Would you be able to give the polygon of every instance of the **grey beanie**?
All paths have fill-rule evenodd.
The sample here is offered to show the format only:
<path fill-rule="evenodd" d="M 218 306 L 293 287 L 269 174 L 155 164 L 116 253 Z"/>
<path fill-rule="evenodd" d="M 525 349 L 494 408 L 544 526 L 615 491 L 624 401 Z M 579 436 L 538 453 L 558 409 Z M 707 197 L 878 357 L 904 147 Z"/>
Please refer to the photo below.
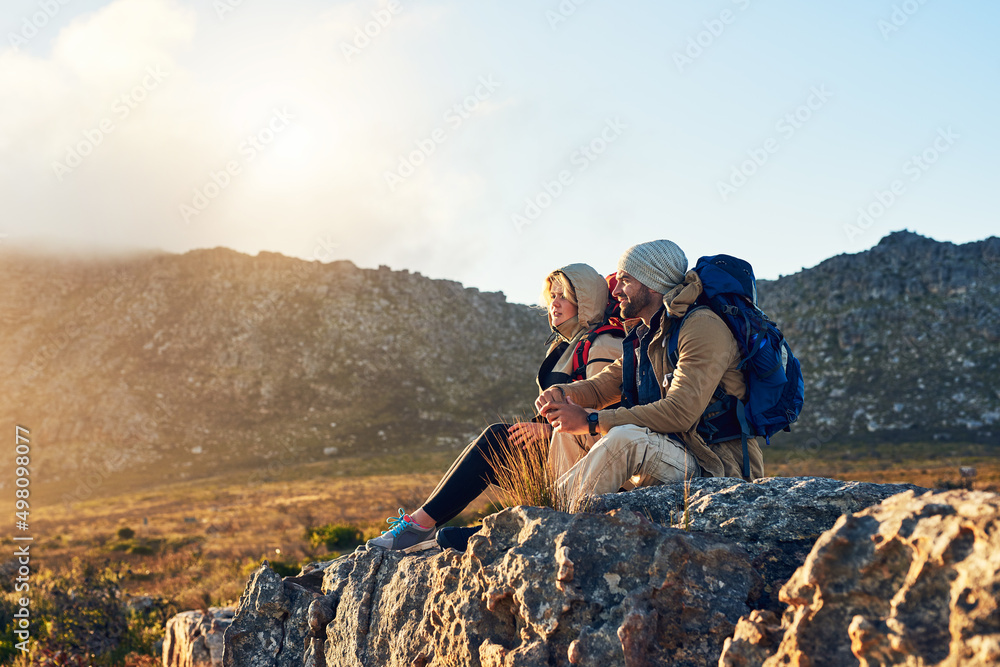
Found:
<path fill-rule="evenodd" d="M 624 252 L 618 261 L 618 271 L 627 273 L 648 288 L 664 295 L 683 281 L 687 270 L 687 258 L 683 251 L 674 243 L 668 240 L 658 240 L 634 245 Z"/>

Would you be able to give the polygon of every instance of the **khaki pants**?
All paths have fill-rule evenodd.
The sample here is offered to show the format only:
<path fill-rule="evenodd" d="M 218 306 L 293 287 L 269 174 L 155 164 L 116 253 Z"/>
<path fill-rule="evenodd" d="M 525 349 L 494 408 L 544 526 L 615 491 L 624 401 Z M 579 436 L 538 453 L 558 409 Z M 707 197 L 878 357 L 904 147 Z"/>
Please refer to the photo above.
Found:
<path fill-rule="evenodd" d="M 696 459 L 688 452 L 684 444 L 670 437 L 636 425 L 625 425 L 612 428 L 605 436 L 598 440 L 591 450 L 568 471 L 558 479 L 557 486 L 559 492 L 569 499 L 571 507 L 578 508 L 581 500 L 588 496 L 616 492 L 624 486 L 651 486 L 693 478 L 700 475 L 701 471 Z"/>
<path fill-rule="evenodd" d="M 549 443 L 548 464 L 553 479 L 558 479 L 566 473 L 583 458 L 599 439 L 588 435 L 573 435 L 566 433 L 554 433 Z"/>

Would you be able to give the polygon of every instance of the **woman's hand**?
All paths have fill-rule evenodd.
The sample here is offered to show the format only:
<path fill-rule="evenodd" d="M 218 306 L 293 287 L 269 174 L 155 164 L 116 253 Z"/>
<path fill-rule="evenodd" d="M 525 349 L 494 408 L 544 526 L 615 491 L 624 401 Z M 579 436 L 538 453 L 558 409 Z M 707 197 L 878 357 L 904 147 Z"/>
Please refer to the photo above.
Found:
<path fill-rule="evenodd" d="M 528 422 L 520 422 L 512 425 L 508 428 L 511 444 L 525 448 L 534 442 L 543 443 L 547 445 L 552 435 L 552 426 L 544 423 Z"/>

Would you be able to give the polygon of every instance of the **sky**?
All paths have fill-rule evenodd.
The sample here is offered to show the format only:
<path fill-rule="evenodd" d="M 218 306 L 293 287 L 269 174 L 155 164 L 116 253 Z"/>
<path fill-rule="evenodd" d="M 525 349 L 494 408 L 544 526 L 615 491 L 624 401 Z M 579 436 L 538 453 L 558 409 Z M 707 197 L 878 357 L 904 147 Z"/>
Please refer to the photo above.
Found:
<path fill-rule="evenodd" d="M 749 260 L 761 279 L 791 274 L 841 253 L 863 251 L 899 228 L 957 244 L 986 238 L 998 231 L 997 159 L 1000 154 L 1000 42 L 996 41 L 1000 4 L 983 0 L 851 0 L 821 3 L 774 0 L 657 1 L 543 0 L 338 2 L 305 0 L 4 0 L 0 19 L 0 245 L 54 251 L 187 250 L 223 246 L 251 254 L 267 251 L 318 261 L 350 260 L 363 267 L 386 265 L 506 294 L 513 302 L 536 303 L 543 277 L 555 268 L 582 260 L 609 274 L 626 247 L 664 237 L 682 246 L 692 266 L 699 256 L 725 252 Z"/>

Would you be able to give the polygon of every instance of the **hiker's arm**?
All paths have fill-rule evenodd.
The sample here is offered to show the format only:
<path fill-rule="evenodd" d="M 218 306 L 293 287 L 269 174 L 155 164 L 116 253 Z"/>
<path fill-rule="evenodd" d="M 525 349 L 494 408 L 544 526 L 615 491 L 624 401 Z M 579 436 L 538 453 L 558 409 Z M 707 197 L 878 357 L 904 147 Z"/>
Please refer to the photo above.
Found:
<path fill-rule="evenodd" d="M 541 411 L 544 406 L 550 402 L 562 402 L 566 396 L 570 396 L 577 405 L 587 408 L 600 408 L 620 401 L 621 393 L 621 357 L 606 366 L 602 371 L 592 378 L 571 383 L 555 385 L 542 393 L 536 401 L 536 409 Z"/>
<path fill-rule="evenodd" d="M 721 320 L 707 314 L 693 314 L 680 332 L 678 340 L 678 363 L 668 390 L 663 399 L 644 405 L 600 411 L 600 429 L 602 433 L 617 425 L 635 424 L 659 433 L 684 433 L 695 427 L 727 370 L 738 356 L 736 345 L 727 327 Z"/>

